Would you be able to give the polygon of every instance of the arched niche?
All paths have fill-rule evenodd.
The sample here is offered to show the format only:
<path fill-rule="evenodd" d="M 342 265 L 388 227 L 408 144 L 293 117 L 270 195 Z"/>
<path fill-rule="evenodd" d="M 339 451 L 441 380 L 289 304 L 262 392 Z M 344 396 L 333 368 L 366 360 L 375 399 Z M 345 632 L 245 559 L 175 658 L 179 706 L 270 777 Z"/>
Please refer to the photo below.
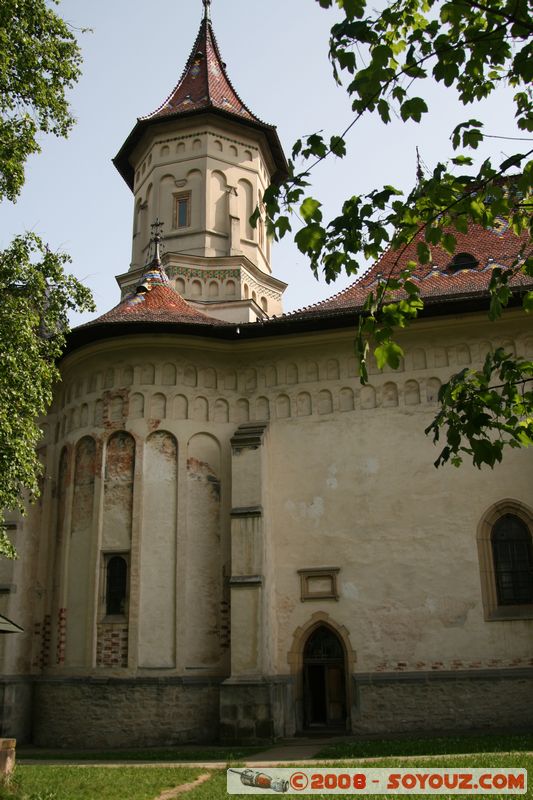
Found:
<path fill-rule="evenodd" d="M 345 387 L 340 390 L 339 395 L 339 410 L 343 412 L 354 411 L 354 393 L 352 389 L 348 387 Z"/>
<path fill-rule="evenodd" d="M 236 404 L 236 422 L 240 424 L 244 423 L 249 421 L 250 417 L 250 405 L 249 401 L 245 398 L 240 398 Z"/>
<path fill-rule="evenodd" d="M 225 234 L 229 232 L 229 218 L 228 189 L 227 180 L 224 174 L 218 170 L 214 170 L 211 174 L 210 180 L 211 198 L 210 214 L 211 214 L 210 226 L 216 231 Z"/>
<path fill-rule="evenodd" d="M 102 530 L 102 549 L 107 550 L 129 550 L 131 542 L 132 514 L 133 504 L 133 488 L 135 465 L 135 440 L 130 434 L 124 431 L 117 431 L 108 438 L 105 451 L 104 492 Z"/>
<path fill-rule="evenodd" d="M 217 438 L 205 433 L 198 433 L 189 440 L 187 451 L 187 537 L 189 542 L 186 581 L 186 607 L 194 610 L 195 624 L 187 626 L 187 652 L 190 663 L 205 667 L 215 665 L 221 658 L 220 615 L 220 605 L 223 598 L 221 534 L 221 449 Z"/>
<path fill-rule="evenodd" d="M 179 394 L 174 397 L 173 404 L 173 419 L 187 419 L 188 415 L 188 402 L 187 397 L 181 394 Z"/>
<path fill-rule="evenodd" d="M 340 369 L 339 362 L 335 359 L 329 359 L 326 366 L 327 374 L 327 380 L 338 380 L 340 376 Z"/>
<path fill-rule="evenodd" d="M 296 363 L 288 363 L 286 369 L 286 384 L 298 384 L 298 369 Z"/>
<path fill-rule="evenodd" d="M 258 420 L 268 420 L 270 417 L 270 411 L 269 402 L 268 398 L 262 396 L 257 398 L 255 405 L 255 418 Z"/>
<path fill-rule="evenodd" d="M 291 409 L 290 398 L 284 394 L 280 394 L 276 399 L 276 414 L 277 418 L 282 419 L 291 417 Z"/>
<path fill-rule="evenodd" d="M 194 387 L 197 385 L 197 372 L 195 366 L 190 365 L 185 368 L 184 375 L 183 383 L 187 386 Z"/>
<path fill-rule="evenodd" d="M 238 185 L 238 192 L 239 214 L 241 225 L 241 238 L 251 240 L 254 238 L 254 230 L 250 224 L 249 220 L 254 210 L 254 192 L 252 184 L 247 179 L 240 179 Z"/>
<path fill-rule="evenodd" d="M 83 667 L 88 664 L 90 656 L 88 649 L 88 627 L 91 618 L 87 610 L 93 607 L 93 597 L 91 589 L 89 564 L 94 563 L 94 495 L 97 460 L 96 442 L 92 437 L 86 436 L 78 441 L 75 450 L 74 480 L 68 560 L 67 585 L 65 654 L 65 663 L 69 666 Z"/>
<path fill-rule="evenodd" d="M 176 368 L 174 364 L 170 363 L 163 364 L 162 375 L 162 385 L 173 386 L 176 384 Z"/>
<path fill-rule="evenodd" d="M 144 363 L 141 368 L 141 378 L 140 382 L 144 385 L 153 385 L 155 380 L 155 369 L 153 364 L 149 363 Z"/>
<path fill-rule="evenodd" d="M 166 223 L 166 227 L 170 227 L 170 221 L 172 220 L 173 212 L 173 195 L 176 189 L 175 184 L 175 176 L 171 174 L 166 174 L 160 179 L 158 188 L 159 198 L 159 210 L 160 218 Z"/>
<path fill-rule="evenodd" d="M 333 409 L 333 402 L 331 393 L 327 390 L 323 390 L 319 392 L 318 399 L 318 414 L 328 414 L 332 413 Z"/>
<path fill-rule="evenodd" d="M 143 510 L 140 560 L 139 617 L 139 666 L 147 668 L 174 668 L 176 664 L 176 530 L 177 508 L 177 469 L 178 447 L 175 437 L 167 431 L 158 430 L 147 438 L 144 448 L 143 483 Z"/>
<path fill-rule="evenodd" d="M 312 411 L 312 406 L 311 397 L 308 392 L 301 392 L 297 395 L 296 402 L 297 416 L 306 416 L 311 415 Z"/>
<path fill-rule="evenodd" d="M 214 422 L 225 423 L 229 421 L 229 407 L 228 403 L 225 399 L 219 398 L 215 401 L 214 410 Z"/>
<path fill-rule="evenodd" d="M 361 408 L 365 410 L 375 408 L 376 406 L 376 395 L 374 387 L 370 385 L 366 385 L 361 388 L 360 395 L 360 402 Z"/>
<path fill-rule="evenodd" d="M 118 422 L 122 420 L 124 415 L 124 401 L 122 396 L 118 395 L 113 397 L 109 400 L 108 408 L 109 420 L 113 422 Z"/>
<path fill-rule="evenodd" d="M 393 382 L 388 382 L 384 384 L 382 392 L 382 407 L 392 407 L 398 405 L 398 390 L 396 384 Z"/>
<path fill-rule="evenodd" d="M 129 416 L 133 419 L 139 419 L 144 417 L 144 396 L 140 393 L 136 393 L 131 395 L 129 403 Z"/>
<path fill-rule="evenodd" d="M 437 378 L 434 377 L 429 379 L 426 384 L 426 399 L 428 403 L 433 404 L 438 401 L 438 395 L 441 385 L 441 381 Z"/>
<path fill-rule="evenodd" d="M 405 383 L 404 392 L 404 401 L 405 405 L 418 405 L 420 402 L 420 390 L 418 382 L 413 380 L 410 380 Z"/>
<path fill-rule="evenodd" d="M 191 415 L 191 419 L 198 421 L 208 421 L 209 417 L 209 406 L 207 398 L 200 396 L 195 398 L 192 404 Z"/>
<path fill-rule="evenodd" d="M 166 416 L 166 396 L 161 393 L 157 393 L 152 396 L 150 403 L 150 418 L 160 420 L 164 419 Z"/>

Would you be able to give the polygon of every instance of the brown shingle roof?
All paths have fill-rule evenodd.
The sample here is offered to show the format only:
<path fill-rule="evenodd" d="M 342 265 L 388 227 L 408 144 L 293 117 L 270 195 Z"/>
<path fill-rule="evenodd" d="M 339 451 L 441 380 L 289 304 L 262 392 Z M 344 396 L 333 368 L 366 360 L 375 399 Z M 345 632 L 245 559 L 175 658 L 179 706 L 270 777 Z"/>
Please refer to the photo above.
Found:
<path fill-rule="evenodd" d="M 456 253 L 469 253 L 477 264 L 467 268 L 451 269 L 452 257 L 439 246 L 431 247 L 432 259 L 430 264 L 420 265 L 414 270 L 411 279 L 419 285 L 421 297 L 428 302 L 464 297 L 472 297 L 487 294 L 492 270 L 496 266 L 510 267 L 525 244 L 525 255 L 532 255 L 533 245 L 527 235 L 517 236 L 509 229 L 507 224 L 502 218 L 498 228 L 486 229 L 478 225 L 471 225 L 467 234 L 452 231 L 457 240 Z M 421 230 L 406 248 L 395 251 L 389 248 L 371 268 L 347 288 L 330 298 L 286 315 L 287 317 L 304 316 L 352 308 L 357 311 L 362 306 L 370 291 L 374 290 L 380 280 L 399 275 L 410 260 L 417 261 L 417 243 L 424 240 L 424 234 Z M 522 286 L 531 288 L 533 281 L 521 272 L 510 280 L 510 286 L 518 288 Z M 396 299 L 404 295 L 398 291 L 391 294 Z"/>
<path fill-rule="evenodd" d="M 230 324 L 223 321 L 212 318 L 195 309 L 176 292 L 169 284 L 168 278 L 162 269 L 152 266 L 143 276 L 141 283 L 145 285 L 148 291 L 129 294 L 115 307 L 101 316 L 82 326 L 87 327 L 95 325 L 132 322 L 165 323 L 182 323 L 208 325 L 213 326 Z"/>
<path fill-rule="evenodd" d="M 204 18 L 190 55 L 179 82 L 166 99 L 153 113 L 139 119 L 144 120 L 153 120 L 162 118 L 181 112 L 216 108 L 245 119 L 265 124 L 248 109 L 236 92 L 227 74 L 210 21 Z"/>
<path fill-rule="evenodd" d="M 131 189 L 134 183 L 134 170 L 129 157 L 141 139 L 147 128 L 154 124 L 202 113 L 210 112 L 244 124 L 263 133 L 268 141 L 275 165 L 274 180 L 281 180 L 288 174 L 288 165 L 275 127 L 259 119 L 243 102 L 231 83 L 221 56 L 210 19 L 204 17 L 187 63 L 179 81 L 170 94 L 156 110 L 145 116 L 138 118 L 137 123 L 113 160 L 113 162 Z"/>

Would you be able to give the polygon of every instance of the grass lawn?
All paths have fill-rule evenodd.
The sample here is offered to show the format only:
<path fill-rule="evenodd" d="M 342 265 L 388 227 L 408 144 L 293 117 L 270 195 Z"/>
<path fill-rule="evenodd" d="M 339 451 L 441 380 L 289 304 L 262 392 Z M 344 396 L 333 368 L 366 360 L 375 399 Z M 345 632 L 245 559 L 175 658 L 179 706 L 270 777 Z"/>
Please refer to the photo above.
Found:
<path fill-rule="evenodd" d="M 518 735 L 471 735 L 440 737 L 416 738 L 379 739 L 360 741 L 349 740 L 332 744 L 325 747 L 316 757 L 322 759 L 335 759 L 368 758 L 388 756 L 397 756 L 484 753 L 533 752 L 533 734 L 529 733 Z"/>
<path fill-rule="evenodd" d="M 139 766 L 104 767 L 98 766 L 67 766 L 23 765 L 17 767 L 15 779 L 16 793 L 10 794 L 0 788 L 0 800 L 153 800 L 164 790 L 192 781 L 207 770 L 175 767 Z M 382 758 L 371 763 L 372 767 L 397 767 L 498 768 L 526 768 L 533 779 L 533 756 L 522 752 L 506 753 L 489 752 L 475 755 L 431 756 L 427 758 L 415 758 L 403 759 L 399 757 Z M 210 779 L 183 795 L 184 800 L 228 800 L 225 770 L 214 770 Z M 359 762 L 355 759 L 335 762 L 334 766 L 354 767 Z M 496 800 L 508 800 L 509 795 L 493 794 L 483 796 Z M 519 797 L 533 798 L 533 785 L 526 794 Z M 400 798 L 420 798 L 421 795 L 402 794 Z M 331 795 L 301 795 L 305 797 L 331 798 Z M 275 766 L 264 770 L 275 775 Z M 460 796 L 439 795 L 440 799 Z M 246 800 L 248 796 L 235 795 L 242 798 Z M 371 766 L 364 762 L 363 767 Z M 470 795 L 461 795 L 464 799 Z"/>
<path fill-rule="evenodd" d="M 203 773 L 199 768 L 141 767 L 124 766 L 118 767 L 18 765 L 10 788 L 0 788 L 0 800 L 152 800 L 164 791 L 193 780 Z"/>
<path fill-rule="evenodd" d="M 444 759 L 437 757 L 426 759 L 411 759 L 407 762 L 397 758 L 381 759 L 371 764 L 371 768 L 378 767 L 444 767 L 467 768 L 471 767 L 490 768 L 525 768 L 529 770 L 529 774 L 533 779 L 533 757 L 523 754 L 483 754 L 474 756 L 451 756 Z M 215 771 L 211 779 L 185 795 L 186 800 L 232 800 L 238 798 L 249 800 L 250 795 L 226 795 L 226 773 L 222 771 Z M 481 795 L 432 795 L 433 797 L 458 799 L 471 797 L 479 799 Z M 346 795 L 308 795 L 302 794 L 301 797 L 317 798 L 348 797 L 354 798 L 356 794 Z M 492 794 L 483 796 L 488 800 L 509 800 L 510 794 Z M 413 794 L 395 795 L 402 800 L 409 798 L 413 800 L 418 800 L 425 795 Z M 331 766 L 340 767 L 353 767 L 358 762 L 346 761 L 341 763 L 337 762 Z M 517 797 L 533 798 L 533 787 L 529 787 L 526 795 L 518 795 Z M 361 793 L 358 797 L 367 797 L 379 799 L 380 795 L 368 795 Z M 275 767 L 263 771 L 275 775 Z M 264 798 L 273 798 L 276 796 L 268 794 Z M 381 795 L 381 797 L 394 797 L 394 795 Z"/>

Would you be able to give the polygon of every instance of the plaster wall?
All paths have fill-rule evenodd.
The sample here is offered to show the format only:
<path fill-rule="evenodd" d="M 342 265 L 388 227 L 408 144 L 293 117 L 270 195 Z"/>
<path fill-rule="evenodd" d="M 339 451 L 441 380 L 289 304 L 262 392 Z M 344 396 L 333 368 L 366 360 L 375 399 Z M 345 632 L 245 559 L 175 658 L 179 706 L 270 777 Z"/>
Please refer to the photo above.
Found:
<path fill-rule="evenodd" d="M 230 678 L 234 673 L 262 680 L 296 681 L 296 654 L 315 615 L 338 629 L 351 655 L 350 671 L 357 684 L 372 675 L 419 675 L 423 684 L 429 673 L 512 672 L 532 665 L 531 619 L 485 621 L 475 531 L 489 508 L 507 498 L 530 508 L 531 453 L 509 452 L 502 466 L 491 471 L 431 467 L 437 452 L 422 432 L 433 416 L 437 389 L 454 368 L 481 363 L 489 343 L 513 348 L 520 355 L 531 355 L 533 344 L 520 315 L 511 313 L 494 341 L 494 327 L 473 316 L 420 322 L 404 337 L 405 361 L 398 372 L 381 373 L 371 368 L 370 387 L 361 387 L 355 375 L 351 330 L 239 343 L 167 336 L 123 337 L 81 349 L 63 361 L 64 382 L 44 426 L 48 482 L 41 510 L 24 521 L 23 553 L 32 583 L 21 577 L 21 590 L 4 596 L 6 616 L 19 612 L 26 631 L 5 651 L 6 667 L 14 674 L 45 674 L 54 680 L 157 676 Z M 98 662 L 96 639 L 103 622 L 100 571 L 103 550 L 128 545 L 131 549 L 126 667 Z M 113 435 L 125 431 L 135 442 L 133 489 L 112 490 L 119 502 L 112 507 L 113 529 L 105 522 L 111 488 L 104 464 Z M 337 598 L 302 598 L 299 569 L 338 568 Z M 250 422 L 267 423 L 260 448 L 233 453 L 231 440 L 238 426 Z M 82 484 L 76 477 L 80 443 L 94 440 L 94 478 Z M 78 531 L 83 533 L 88 583 L 83 583 L 71 558 L 70 530 Z M 353 695 L 352 726 L 364 706 L 371 709 L 381 689 L 371 687 Z M 75 508 L 79 492 L 93 494 L 83 519 Z M 250 518 L 230 515 L 233 508 L 259 507 Z M 254 577 L 255 584 L 233 589 L 233 577 Z M 77 582 L 87 601 L 84 607 L 69 594 Z M 68 659 L 70 630 L 80 656 Z M 228 692 L 228 714 L 234 714 L 237 690 Z M 282 731 L 284 723 L 281 712 L 267 723 Z M 373 711 L 360 723 L 370 731 Z M 229 584 L 233 627 L 229 632 Z M 131 513 L 131 543 L 125 530 Z"/>
<path fill-rule="evenodd" d="M 263 223 L 253 230 L 248 220 L 269 183 L 272 168 L 271 157 L 263 135 L 230 123 L 222 123 L 205 115 L 188 122 L 181 120 L 157 126 L 148 132 L 133 154 L 132 160 L 135 170 L 132 270 L 147 262 L 151 223 L 158 217 L 164 224 L 164 242 L 166 251 L 204 257 L 221 257 L 242 254 L 263 271 L 270 274 L 270 243 L 264 233 Z M 190 224 L 180 229 L 176 224 L 174 201 L 175 196 L 191 192 Z"/>

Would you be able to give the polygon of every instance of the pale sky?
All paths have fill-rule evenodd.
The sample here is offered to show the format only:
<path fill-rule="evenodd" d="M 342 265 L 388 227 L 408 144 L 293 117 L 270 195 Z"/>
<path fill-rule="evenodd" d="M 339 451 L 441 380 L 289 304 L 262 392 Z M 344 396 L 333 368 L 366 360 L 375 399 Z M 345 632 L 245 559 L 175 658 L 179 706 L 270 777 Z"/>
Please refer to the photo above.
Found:
<path fill-rule="evenodd" d="M 148 3 L 137 0 L 61 0 L 58 11 L 75 28 L 91 27 L 92 32 L 78 35 L 84 53 L 83 76 L 70 96 L 77 124 L 68 140 L 43 137 L 43 152 L 29 161 L 23 193 L 16 204 L 3 203 L 0 210 L 0 247 L 5 248 L 14 235 L 29 229 L 41 235 L 53 250 L 64 249 L 73 257 L 72 272 L 92 289 L 100 315 L 118 302 L 119 294 L 114 277 L 130 268 L 133 196 L 111 161 L 139 117 L 155 110 L 177 83 L 196 37 L 203 11 L 202 0 L 152 0 Z M 295 139 L 320 129 L 328 136 L 342 131 L 351 121 L 350 101 L 344 91 L 334 84 L 327 56 L 329 30 L 339 12 L 323 9 L 313 0 L 212 0 L 212 16 L 215 33 L 231 80 L 242 99 L 262 120 L 276 125 L 287 156 Z M 356 123 L 348 138 L 349 157 L 325 162 L 314 173 L 314 185 L 310 192 L 324 203 L 326 215 L 337 214 L 344 198 L 390 183 L 409 192 L 415 179 L 417 145 L 428 168 L 451 155 L 450 132 L 457 123 L 472 116 L 486 121 L 486 133 L 502 136 L 520 136 L 513 119 L 512 92 L 501 92 L 481 107 L 461 107 L 449 90 L 428 88 L 424 94 L 432 104 L 432 112 L 423 124 L 394 122 L 386 127 L 373 115 Z M 354 279 L 346 277 L 329 286 L 314 279 L 306 261 L 290 240 L 273 246 L 273 275 L 289 283 L 284 302 L 286 312 L 335 294 Z M 502 157 L 520 150 L 520 143 L 492 139 L 482 153 Z M 88 320 L 89 315 L 72 318 L 73 325 Z"/>

